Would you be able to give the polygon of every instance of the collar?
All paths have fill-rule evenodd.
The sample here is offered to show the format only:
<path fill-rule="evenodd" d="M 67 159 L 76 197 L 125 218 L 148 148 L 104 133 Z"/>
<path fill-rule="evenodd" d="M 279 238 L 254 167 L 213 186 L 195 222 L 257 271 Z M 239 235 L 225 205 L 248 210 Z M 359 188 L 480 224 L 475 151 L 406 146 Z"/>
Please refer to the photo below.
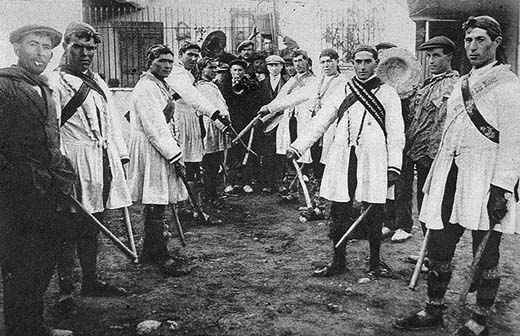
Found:
<path fill-rule="evenodd" d="M 498 61 L 494 61 L 494 62 L 488 64 L 480 68 L 476 69 L 477 68 L 472 68 L 470 72 L 470 75 L 475 75 L 479 76 L 483 74 L 496 65 L 497 65 Z"/>
<path fill-rule="evenodd" d="M 372 76 L 365 80 L 360 80 L 357 76 L 356 74 L 355 78 L 356 76 L 356 80 L 357 78 L 359 82 L 364 83 L 368 82 L 377 76 L 376 75 L 375 72 Z"/>

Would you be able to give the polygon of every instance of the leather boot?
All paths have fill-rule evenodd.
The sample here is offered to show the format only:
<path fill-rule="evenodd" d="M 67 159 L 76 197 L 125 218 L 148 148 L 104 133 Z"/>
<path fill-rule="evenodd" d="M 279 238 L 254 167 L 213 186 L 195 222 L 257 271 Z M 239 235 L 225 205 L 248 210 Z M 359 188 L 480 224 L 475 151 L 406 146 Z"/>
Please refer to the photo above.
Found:
<path fill-rule="evenodd" d="M 145 229 L 145 233 L 142 252 L 140 258 L 141 263 L 157 264 L 161 264 L 169 258 L 167 247 L 168 238 L 165 234 L 165 223 L 163 217 L 164 210 L 158 210 L 154 208 L 158 206 L 148 206 L 145 209 L 145 221 L 144 225 Z"/>
<path fill-rule="evenodd" d="M 400 318 L 393 323 L 393 327 L 403 330 L 417 331 L 431 328 L 435 328 L 443 325 L 444 323 L 443 318 L 444 312 L 446 309 L 446 305 L 437 305 L 427 304 L 425 308 L 417 312 L 415 312 L 404 318 Z"/>
<path fill-rule="evenodd" d="M 328 265 L 324 267 L 318 269 L 313 272 L 313 277 L 328 277 L 336 275 L 341 274 L 347 271 L 345 259 L 345 254 L 346 242 L 342 243 L 338 248 L 334 247 L 339 239 L 334 240 L 333 250 L 334 252 L 332 262 Z"/>

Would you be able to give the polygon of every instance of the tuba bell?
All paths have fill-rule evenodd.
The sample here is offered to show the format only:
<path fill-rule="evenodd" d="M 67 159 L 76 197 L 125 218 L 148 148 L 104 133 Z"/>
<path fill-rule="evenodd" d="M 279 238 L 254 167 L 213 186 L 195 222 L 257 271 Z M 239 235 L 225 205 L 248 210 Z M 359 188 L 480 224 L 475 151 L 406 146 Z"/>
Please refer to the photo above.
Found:
<path fill-rule="evenodd" d="M 411 96 L 421 81 L 421 73 L 422 69 L 420 63 L 414 55 L 407 50 L 402 48 L 391 48 L 382 51 L 379 57 L 379 63 L 376 69 L 376 74 L 383 82 L 393 87 L 398 93 L 401 99 L 405 99 Z"/>

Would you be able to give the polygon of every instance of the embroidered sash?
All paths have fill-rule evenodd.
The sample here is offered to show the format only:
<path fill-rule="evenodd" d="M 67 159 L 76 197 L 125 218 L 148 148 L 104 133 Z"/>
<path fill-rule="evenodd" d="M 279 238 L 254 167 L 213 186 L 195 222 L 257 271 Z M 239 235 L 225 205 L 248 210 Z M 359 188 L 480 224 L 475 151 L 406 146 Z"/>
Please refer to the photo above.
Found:
<path fill-rule="evenodd" d="M 338 110 L 338 123 L 343 116 L 345 112 L 349 108 L 358 100 L 374 118 L 381 128 L 386 138 L 385 115 L 385 111 L 383 106 L 377 97 L 371 91 L 380 87 L 383 83 L 377 76 L 363 84 L 356 76 L 346 84 L 351 92 L 343 101 Z"/>
<path fill-rule="evenodd" d="M 498 144 L 499 142 L 499 131 L 487 122 L 478 109 L 472 96 L 469 87 L 468 79 L 468 75 L 466 75 L 461 78 L 461 88 L 464 105 L 466 111 L 470 119 L 474 125 L 480 133 L 491 141 Z"/>

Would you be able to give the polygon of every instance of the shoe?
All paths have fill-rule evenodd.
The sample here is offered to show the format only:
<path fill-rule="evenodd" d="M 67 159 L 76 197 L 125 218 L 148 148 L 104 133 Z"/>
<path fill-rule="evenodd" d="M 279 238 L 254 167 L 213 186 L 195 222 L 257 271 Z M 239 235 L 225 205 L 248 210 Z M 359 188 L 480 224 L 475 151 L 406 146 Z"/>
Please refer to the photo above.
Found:
<path fill-rule="evenodd" d="M 382 230 L 382 234 L 383 238 L 382 236 L 383 240 L 384 238 L 389 236 L 393 234 L 394 232 L 395 231 L 385 226 L 383 226 Z"/>
<path fill-rule="evenodd" d="M 224 193 L 233 193 L 234 191 L 234 187 L 231 185 L 227 185 L 224 189 Z"/>
<path fill-rule="evenodd" d="M 73 331 L 69 330 L 57 329 L 52 329 L 50 332 L 50 336 L 74 336 Z"/>
<path fill-rule="evenodd" d="M 123 296 L 129 293 L 123 288 L 114 286 L 102 281 L 98 280 L 91 284 L 87 284 L 82 286 L 82 296 L 99 297 Z"/>
<path fill-rule="evenodd" d="M 391 241 L 397 243 L 403 242 L 407 240 L 412 237 L 412 234 L 407 232 L 402 229 L 399 229 L 395 231 L 391 238 Z"/>
<path fill-rule="evenodd" d="M 57 312 L 61 314 L 76 314 L 78 310 L 78 307 L 72 297 L 67 297 L 66 299 L 60 300 L 55 304 L 54 309 Z"/>
<path fill-rule="evenodd" d="M 243 188 L 242 188 L 245 193 L 251 193 L 253 192 L 253 188 L 249 185 L 244 185 Z"/>
<path fill-rule="evenodd" d="M 189 270 L 178 268 L 174 261 L 171 259 L 169 259 L 161 265 L 159 266 L 159 270 L 164 276 L 169 277 L 177 277 L 184 276 L 188 274 L 189 274 Z"/>
<path fill-rule="evenodd" d="M 426 308 L 409 316 L 402 318 L 398 319 L 392 323 L 393 327 L 399 329 L 403 330 L 418 331 L 431 328 L 435 328 L 441 326 L 443 326 L 444 322 L 442 313 L 435 314 L 428 312 L 428 308 Z"/>
<path fill-rule="evenodd" d="M 388 265 L 382 261 L 379 261 L 379 263 L 375 265 L 370 265 L 370 267 L 368 273 L 369 277 L 373 278 L 384 277 L 391 277 L 392 275 L 392 271 Z"/>
<path fill-rule="evenodd" d="M 347 270 L 348 269 L 344 266 L 346 265 L 341 265 L 329 264 L 329 265 L 316 269 L 312 274 L 313 277 L 329 277 L 341 274 L 346 272 Z"/>
<path fill-rule="evenodd" d="M 489 330 L 487 327 L 480 324 L 471 318 L 465 325 L 459 328 L 456 332 L 451 335 L 454 336 L 488 336 L 489 334 Z"/>

